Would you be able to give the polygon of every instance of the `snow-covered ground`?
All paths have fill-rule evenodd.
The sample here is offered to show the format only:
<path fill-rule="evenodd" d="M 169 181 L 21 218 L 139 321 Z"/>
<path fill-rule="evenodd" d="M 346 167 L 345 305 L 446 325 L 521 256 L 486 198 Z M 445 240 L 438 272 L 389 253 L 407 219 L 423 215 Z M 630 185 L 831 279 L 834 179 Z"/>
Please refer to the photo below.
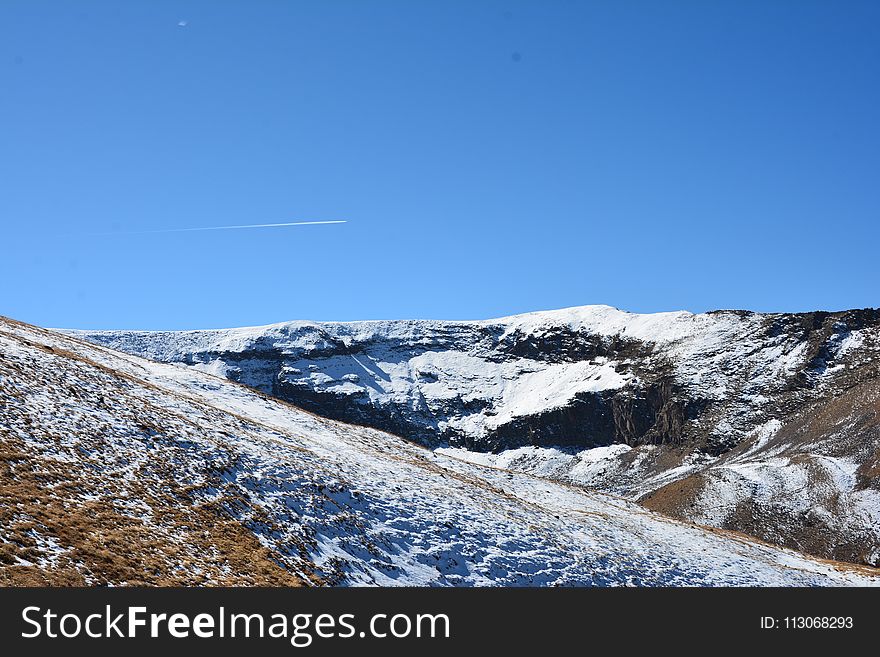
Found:
<path fill-rule="evenodd" d="M 690 499 L 681 498 L 662 507 L 705 526 L 724 527 L 734 524 L 731 519 L 744 505 L 768 516 L 761 526 L 749 526 L 748 530 L 775 542 L 797 543 L 787 538 L 784 524 L 817 526 L 817 531 L 826 534 L 836 534 L 841 543 L 854 538 L 856 543 L 867 546 L 858 561 L 875 565 L 880 564 L 880 490 L 860 484 L 857 472 L 860 464 L 850 458 L 826 454 L 828 446 L 810 446 L 811 450 L 793 451 L 787 443 L 768 446 L 768 442 L 782 425 L 778 420 L 771 420 L 758 428 L 742 453 L 724 457 L 713 457 L 697 452 L 689 454 L 679 465 L 658 471 L 644 464 L 659 452 L 657 447 L 616 445 L 577 451 L 532 446 L 502 451 L 496 454 L 476 452 L 459 448 L 439 448 L 439 453 L 480 465 L 513 470 L 588 488 L 605 490 L 637 500 L 682 480 L 697 478 L 699 483 Z"/>
<path fill-rule="evenodd" d="M 291 322 L 251 328 L 173 332 L 103 331 L 71 332 L 92 342 L 162 362 L 183 363 L 194 369 L 229 378 L 328 417 L 383 429 L 471 462 L 493 465 L 642 500 L 678 482 L 688 481 L 693 499 L 683 505 L 667 497 L 656 508 L 699 522 L 754 531 L 766 539 L 807 549 L 818 554 L 880 565 L 880 551 L 870 549 L 880 538 L 878 485 L 839 472 L 873 472 L 869 463 L 880 443 L 876 427 L 847 424 L 827 430 L 782 431 L 789 450 L 772 445 L 779 430 L 797 414 L 880 378 L 880 314 L 871 310 L 800 314 L 766 314 L 739 312 L 633 314 L 606 306 L 588 306 L 479 321 L 441 321 Z M 821 536 L 822 541 L 806 540 L 805 532 Z M 742 517 L 760 515 L 751 525 Z"/>
<path fill-rule="evenodd" d="M 529 452 L 474 463 L 459 452 L 430 451 L 384 432 L 323 419 L 196 368 L 153 362 L 85 343 L 65 335 L 0 320 L 0 422 L 5 440 L 20 446 L 22 462 L 84 472 L 80 490 L 64 489 L 71 505 L 100 503 L 119 507 L 157 532 L 186 532 L 188 528 L 161 526 L 161 494 L 196 505 L 219 504 L 290 572 L 325 582 L 348 585 L 877 585 L 880 579 L 858 569 L 844 568 L 730 534 L 704 529 L 656 515 L 630 501 L 505 468 Z M 189 555 L 187 565 L 168 563 L 167 568 L 189 568 L 194 578 L 224 554 Z M 52 556 L 70 548 L 41 528 L 41 542 L 47 553 L 41 568 L 52 568 Z M 590 469 L 623 446 L 579 458 L 578 467 Z M 174 468 L 172 478 L 159 464 Z M 224 336 L 232 343 L 244 336 Z"/>

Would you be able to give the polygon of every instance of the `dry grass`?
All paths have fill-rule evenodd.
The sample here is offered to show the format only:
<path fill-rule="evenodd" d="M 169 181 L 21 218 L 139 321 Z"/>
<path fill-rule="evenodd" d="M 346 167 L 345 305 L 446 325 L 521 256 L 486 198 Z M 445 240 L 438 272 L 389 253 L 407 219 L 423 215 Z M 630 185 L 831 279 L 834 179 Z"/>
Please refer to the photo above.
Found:
<path fill-rule="evenodd" d="M 12 427 L 50 443 L 65 439 L 25 411 L 15 409 L 25 398 L 14 385 L 3 387 L 6 407 L 0 407 L 0 446 L 0 585 L 55 586 L 124 584 L 157 586 L 210 585 L 298 586 L 320 584 L 314 576 L 296 574 L 283 567 L 281 558 L 263 546 L 248 527 L 215 504 L 200 504 L 179 478 L 173 460 L 153 459 L 145 473 L 119 481 L 101 473 L 89 456 L 61 461 L 32 448 L 17 436 Z M 129 390 L 150 385 L 59 347 L 38 344 L 19 335 L 5 334 L 26 347 L 51 354 L 51 360 L 60 359 L 58 373 L 74 362 L 85 377 L 108 379 L 116 399 L 88 398 L 88 392 L 52 379 L 45 380 L 52 394 L 63 395 L 98 409 L 135 408 L 146 418 L 134 428 L 147 435 L 163 434 L 164 421 L 186 422 L 186 418 L 169 417 L 157 408 L 146 407 L 144 400 L 127 399 Z M 0 353 L 0 381 L 28 381 L 40 386 L 39 376 L 52 377 L 52 371 L 38 372 L 33 362 L 4 359 Z M 79 444 L 100 454 L 104 444 L 99 423 L 94 423 L 86 435 L 77 436 Z M 10 324 L 30 327 L 11 320 L 1 320 Z"/>
<path fill-rule="evenodd" d="M 670 483 L 654 491 L 639 501 L 642 505 L 651 510 L 680 519 L 687 519 L 690 512 L 695 506 L 705 486 L 705 480 L 702 475 L 697 474 Z"/>
<path fill-rule="evenodd" d="M 50 473 L 45 464 L 36 462 L 0 438 L 0 534 L 5 542 L 0 545 L 0 585 L 47 585 L 54 586 L 119 584 L 159 586 L 194 585 L 298 586 L 309 583 L 281 567 L 270 552 L 241 524 L 224 516 L 218 508 L 193 504 L 183 495 L 158 499 L 144 492 L 143 500 L 150 508 L 152 516 L 150 525 L 122 510 L 110 499 L 82 500 L 78 494 L 80 485 L 77 469 L 69 464 Z M 53 563 L 47 565 L 36 536 L 52 538 L 65 552 Z M 155 525 L 170 528 L 176 536 L 174 540 L 154 529 Z M 41 565 L 19 565 L 23 561 Z"/>

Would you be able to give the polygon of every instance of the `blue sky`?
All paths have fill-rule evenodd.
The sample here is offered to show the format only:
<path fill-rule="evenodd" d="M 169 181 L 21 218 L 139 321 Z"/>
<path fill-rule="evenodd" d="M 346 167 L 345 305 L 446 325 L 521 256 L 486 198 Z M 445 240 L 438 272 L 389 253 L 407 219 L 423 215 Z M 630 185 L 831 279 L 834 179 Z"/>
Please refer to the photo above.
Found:
<path fill-rule="evenodd" d="M 0 6 L 0 314 L 43 325 L 91 328 L 190 328 L 260 324 L 291 319 L 476 318 L 599 302 L 635 311 L 729 308 L 788 311 L 878 306 L 880 215 L 880 2 L 738 1 L 471 2 L 361 1 L 52 2 L 5 0 Z M 341 219 L 348 224 L 195 233 L 121 234 L 170 228 Z"/>

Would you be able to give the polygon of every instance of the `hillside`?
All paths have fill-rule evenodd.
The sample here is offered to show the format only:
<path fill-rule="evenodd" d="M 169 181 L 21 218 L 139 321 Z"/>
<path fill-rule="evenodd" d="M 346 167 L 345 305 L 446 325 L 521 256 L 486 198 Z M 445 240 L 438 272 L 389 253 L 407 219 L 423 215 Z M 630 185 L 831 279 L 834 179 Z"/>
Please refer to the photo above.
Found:
<path fill-rule="evenodd" d="M 617 494 L 685 519 L 751 533 L 764 539 L 826 557 L 880 566 L 880 418 L 876 392 L 880 381 L 880 310 L 780 314 L 722 311 L 696 315 L 685 312 L 638 315 L 599 305 L 480 321 L 378 321 L 343 323 L 291 322 L 256 328 L 175 332 L 98 331 L 78 334 L 92 342 L 159 361 L 180 363 L 236 381 L 326 417 L 371 426 L 469 461 L 505 467 Z"/>
<path fill-rule="evenodd" d="M 527 474 L 473 464 L 379 431 L 322 418 L 198 369 L 153 362 L 6 319 L 0 321 L 0 584 L 125 584 L 654 585 L 860 585 L 880 583 L 873 572 L 814 559 L 728 533 L 703 529 L 657 515 L 629 501 Z"/>

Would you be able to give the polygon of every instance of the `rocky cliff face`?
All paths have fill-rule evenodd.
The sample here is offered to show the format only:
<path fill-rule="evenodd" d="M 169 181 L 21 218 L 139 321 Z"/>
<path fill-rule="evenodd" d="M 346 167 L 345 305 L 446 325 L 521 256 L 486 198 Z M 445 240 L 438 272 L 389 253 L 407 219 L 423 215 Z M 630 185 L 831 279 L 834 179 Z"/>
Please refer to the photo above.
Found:
<path fill-rule="evenodd" d="M 880 553 L 870 547 L 880 535 L 880 503 L 865 490 L 877 490 L 875 407 L 849 413 L 845 402 L 838 403 L 842 419 L 856 423 L 845 439 L 832 427 L 805 435 L 793 429 L 778 433 L 798 450 L 770 455 L 765 444 L 747 456 L 762 463 L 757 483 L 725 487 L 724 511 L 703 512 L 720 493 L 719 472 L 743 474 L 730 466 L 738 451 L 830 403 L 880 379 L 880 310 L 779 314 L 721 311 L 698 315 L 683 312 L 637 315 L 600 305 L 483 321 L 461 322 L 417 321 L 334 323 L 295 322 L 259 328 L 184 332 L 87 332 L 80 335 L 96 343 L 164 362 L 177 362 L 232 379 L 326 417 L 380 428 L 429 446 L 497 455 L 536 448 L 524 459 L 510 458 L 508 465 L 646 500 L 665 511 L 710 524 L 746 529 L 774 542 L 804 547 L 818 554 L 878 564 Z M 826 467 L 830 460 L 807 466 L 808 457 L 829 458 L 844 472 L 858 472 L 859 479 L 825 473 L 834 482 L 827 487 L 806 484 L 800 493 L 781 485 L 760 504 L 758 487 L 781 473 Z M 785 496 L 798 496 L 818 513 L 824 540 L 807 539 L 807 533 Z M 831 493 L 860 510 L 854 518 L 828 501 Z M 688 495 L 699 497 L 699 504 L 678 503 Z M 597 460 L 593 449 L 615 447 Z M 682 487 L 680 495 L 668 487 L 677 481 Z"/>

